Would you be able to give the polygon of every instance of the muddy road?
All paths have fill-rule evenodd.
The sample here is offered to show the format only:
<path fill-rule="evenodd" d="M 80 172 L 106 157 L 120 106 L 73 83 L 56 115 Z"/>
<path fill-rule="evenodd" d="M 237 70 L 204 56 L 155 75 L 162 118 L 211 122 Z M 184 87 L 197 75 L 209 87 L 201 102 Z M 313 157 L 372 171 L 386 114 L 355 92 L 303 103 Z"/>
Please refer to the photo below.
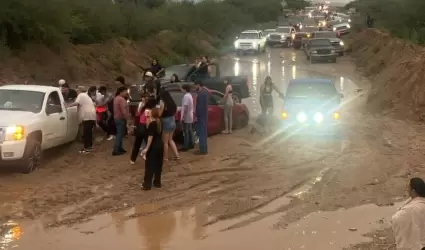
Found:
<path fill-rule="evenodd" d="M 391 205 L 403 199 L 408 176 L 423 174 L 424 141 L 419 135 L 420 125 L 364 113 L 368 86 L 367 81 L 359 76 L 349 58 L 340 58 L 337 64 L 308 64 L 302 51 L 274 48 L 262 55 L 237 58 L 230 56 L 221 62 L 226 74 L 249 75 L 254 97 L 244 100 L 253 117 L 259 113 L 258 97 L 260 84 L 269 74 L 283 91 L 289 79 L 304 77 L 325 77 L 334 79 L 337 87 L 344 95 L 344 107 L 342 111 L 343 135 L 337 138 L 321 137 L 293 137 L 270 141 L 266 137 L 250 133 L 248 128 L 237 131 L 231 135 L 218 135 L 209 139 L 210 154 L 206 156 L 195 156 L 190 153 L 182 153 L 180 162 L 170 162 L 165 167 L 163 188 L 142 192 L 139 185 L 143 176 L 143 163 L 141 159 L 134 165 L 129 165 L 129 155 L 111 157 L 112 142 L 100 141 L 96 143 L 95 152 L 89 155 L 78 155 L 79 145 L 74 144 L 50 152 L 43 167 L 30 175 L 2 172 L 0 176 L 0 217 L 5 224 L 0 232 L 9 232 L 0 242 L 5 249 L 89 249 L 93 250 L 138 249 L 156 250 L 165 249 L 233 249 L 257 250 L 265 246 L 269 249 L 339 249 L 365 241 L 363 234 L 388 227 L 388 219 L 396 206 L 382 207 L 366 204 Z M 374 234 L 376 241 L 361 249 L 386 249 L 391 246 L 391 239 L 386 231 Z M 275 111 L 278 116 L 282 102 L 275 96 Z M 125 141 L 126 149 L 131 149 L 132 137 Z M 317 213 L 352 207 L 342 211 Z M 361 222 L 354 218 L 364 218 Z"/>

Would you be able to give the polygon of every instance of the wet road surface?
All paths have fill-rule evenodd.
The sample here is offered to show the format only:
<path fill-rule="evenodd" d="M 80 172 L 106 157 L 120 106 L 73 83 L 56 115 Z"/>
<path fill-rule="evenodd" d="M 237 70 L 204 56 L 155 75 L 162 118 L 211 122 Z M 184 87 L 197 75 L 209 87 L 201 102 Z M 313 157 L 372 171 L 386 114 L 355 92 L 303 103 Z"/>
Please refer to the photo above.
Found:
<path fill-rule="evenodd" d="M 289 79 L 303 77 L 324 77 L 334 79 L 336 86 L 344 95 L 343 123 L 344 133 L 342 138 L 292 138 L 264 144 L 266 138 L 257 134 L 250 134 L 248 129 L 237 131 L 232 135 L 218 135 L 209 139 L 210 155 L 203 157 L 183 153 L 181 162 L 171 162 L 164 167 L 163 188 L 146 192 L 141 191 L 138 184 L 143 176 L 143 164 L 140 160 L 135 166 L 128 165 L 128 156 L 110 157 L 111 142 L 98 142 L 92 155 L 78 155 L 78 144 L 62 148 L 49 157 L 44 167 L 29 175 L 3 173 L 0 177 L 1 186 L 0 197 L 3 202 L 0 208 L 0 217 L 6 224 L 0 229 L 2 249 L 47 250 L 89 249 L 93 250 L 138 249 L 156 250 L 175 249 L 195 250 L 230 249 L 313 249 L 325 250 L 338 249 L 367 240 L 363 234 L 372 230 L 388 226 L 388 221 L 396 206 L 380 207 L 366 204 L 390 205 L 401 200 L 404 191 L 405 183 L 402 176 L 407 176 L 407 169 L 399 166 L 419 164 L 422 154 L 422 139 L 416 136 L 420 127 L 400 121 L 359 113 L 366 100 L 367 82 L 356 74 L 353 66 L 348 58 L 340 58 L 337 64 L 326 63 L 310 65 L 302 52 L 290 49 L 274 48 L 259 56 L 230 57 L 222 62 L 223 74 L 249 75 L 253 98 L 244 100 L 254 117 L 259 111 L 258 99 L 259 85 L 269 74 L 284 92 Z M 274 100 L 277 114 L 282 103 L 276 96 Z M 126 142 L 126 147 L 131 148 L 131 137 Z M 346 209 L 335 212 L 317 212 Z M 410 168 L 408 174 L 414 174 Z"/>

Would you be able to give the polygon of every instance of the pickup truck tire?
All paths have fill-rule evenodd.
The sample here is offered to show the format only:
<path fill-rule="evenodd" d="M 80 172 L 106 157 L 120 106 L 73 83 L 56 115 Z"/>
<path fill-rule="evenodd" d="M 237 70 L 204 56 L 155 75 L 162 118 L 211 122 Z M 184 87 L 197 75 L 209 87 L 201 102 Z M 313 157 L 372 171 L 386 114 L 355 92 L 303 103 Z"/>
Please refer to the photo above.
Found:
<path fill-rule="evenodd" d="M 241 103 L 241 101 L 242 99 L 238 93 L 232 93 L 232 99 L 234 103 Z"/>
<path fill-rule="evenodd" d="M 18 167 L 19 172 L 26 174 L 28 174 L 32 172 L 37 169 L 40 164 L 42 156 L 42 151 L 40 142 L 34 139 L 29 139 L 27 142 L 24 153 L 24 155 Z"/>

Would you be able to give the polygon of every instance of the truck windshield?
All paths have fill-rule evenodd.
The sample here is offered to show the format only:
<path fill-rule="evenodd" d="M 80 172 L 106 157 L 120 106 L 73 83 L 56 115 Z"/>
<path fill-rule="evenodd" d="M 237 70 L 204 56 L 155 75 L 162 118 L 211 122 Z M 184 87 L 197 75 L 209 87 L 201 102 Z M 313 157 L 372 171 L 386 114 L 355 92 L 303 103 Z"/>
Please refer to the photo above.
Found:
<path fill-rule="evenodd" d="M 331 45 L 331 43 L 329 39 L 315 39 L 310 41 L 310 46 L 313 47 L 332 46 Z"/>
<path fill-rule="evenodd" d="M 337 38 L 338 36 L 336 32 L 317 32 L 319 33 L 314 33 L 314 37 L 317 38 Z"/>
<path fill-rule="evenodd" d="M 277 29 L 276 27 L 276 32 L 279 33 L 290 33 L 290 31 L 291 29 L 287 27 L 278 27 Z"/>
<path fill-rule="evenodd" d="M 170 80 L 172 75 L 175 74 L 177 75 L 180 80 L 184 80 L 190 70 L 193 65 L 175 65 L 165 69 L 165 74 L 164 78 Z"/>
<path fill-rule="evenodd" d="M 37 113 L 41 112 L 43 104 L 45 93 L 41 92 L 34 91 L 20 90 L 14 90 L 0 89 L 0 110 L 7 110 L 26 111 L 30 112 Z"/>
<path fill-rule="evenodd" d="M 310 83 L 290 83 L 287 90 L 286 97 L 289 98 L 327 98 L 336 96 L 338 94 L 336 90 L 334 85 L 331 83 L 317 83 L 314 82 Z"/>
<path fill-rule="evenodd" d="M 239 39 L 259 39 L 259 37 L 258 33 L 241 33 L 239 37 Z"/>

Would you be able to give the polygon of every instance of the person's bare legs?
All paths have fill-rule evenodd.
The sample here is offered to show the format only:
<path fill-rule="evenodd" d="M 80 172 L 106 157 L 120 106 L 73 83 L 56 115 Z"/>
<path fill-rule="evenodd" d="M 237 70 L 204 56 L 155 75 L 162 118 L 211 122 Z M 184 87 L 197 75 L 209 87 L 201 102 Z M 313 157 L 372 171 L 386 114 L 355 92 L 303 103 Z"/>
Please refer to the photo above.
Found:
<path fill-rule="evenodd" d="M 168 145 L 170 146 L 175 158 L 175 159 L 179 159 L 180 158 L 179 155 L 177 147 L 173 139 L 173 137 L 174 131 L 172 132 L 167 132 L 168 134 Z"/>
<path fill-rule="evenodd" d="M 167 132 L 163 132 L 162 139 L 163 139 L 164 151 L 164 160 L 167 161 L 168 161 L 168 153 L 169 147 L 168 149 L 169 141 L 169 133 Z"/>
<path fill-rule="evenodd" d="M 232 133 L 233 123 L 233 106 L 228 107 L 230 108 L 228 116 L 228 123 L 229 133 Z"/>

